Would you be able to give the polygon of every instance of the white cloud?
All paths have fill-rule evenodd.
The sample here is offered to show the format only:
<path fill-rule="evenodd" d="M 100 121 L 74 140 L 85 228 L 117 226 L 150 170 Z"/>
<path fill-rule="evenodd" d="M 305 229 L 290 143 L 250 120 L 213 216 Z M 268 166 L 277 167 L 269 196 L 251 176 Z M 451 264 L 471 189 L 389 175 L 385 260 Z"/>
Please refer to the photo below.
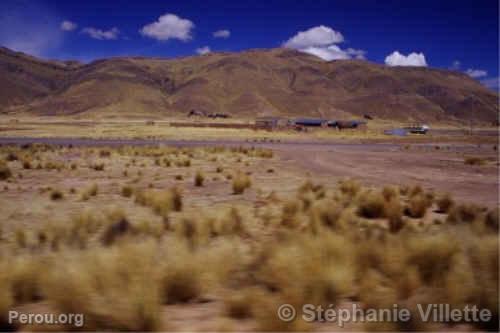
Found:
<path fill-rule="evenodd" d="M 77 28 L 77 24 L 73 22 L 68 20 L 63 20 L 60 25 L 60 29 L 64 31 L 72 31 L 76 29 Z"/>
<path fill-rule="evenodd" d="M 332 29 L 332 28 L 321 25 L 321 26 L 314 27 L 307 30 L 299 32 L 282 45 L 285 47 L 296 49 L 302 49 L 310 47 L 326 46 L 328 45 L 340 43 L 344 41 L 343 35 L 339 32 Z"/>
<path fill-rule="evenodd" d="M 500 78 L 498 77 L 492 77 L 494 78 L 489 78 L 480 80 L 481 83 L 485 86 L 497 92 L 500 92 Z"/>
<path fill-rule="evenodd" d="M 231 32 L 229 30 L 225 29 L 221 30 L 220 30 L 213 32 L 213 37 L 216 38 L 229 38 L 231 34 Z"/>
<path fill-rule="evenodd" d="M 177 39 L 183 41 L 188 41 L 192 39 L 191 30 L 195 27 L 194 23 L 187 19 L 180 18 L 176 15 L 167 13 L 159 17 L 158 20 L 152 23 L 148 24 L 141 28 L 140 33 L 144 36 L 159 40 L 164 41 L 171 39 Z"/>
<path fill-rule="evenodd" d="M 197 54 L 202 55 L 207 54 L 211 52 L 211 50 L 209 46 L 205 46 L 203 47 L 197 48 L 196 51 Z"/>
<path fill-rule="evenodd" d="M 351 59 L 353 58 L 360 59 L 364 59 L 365 51 L 361 50 L 358 50 L 350 48 L 346 50 L 342 50 L 339 46 L 333 44 L 325 47 L 313 47 L 313 46 L 302 49 L 300 51 L 310 54 L 314 55 L 324 60 L 330 61 L 333 60 Z"/>
<path fill-rule="evenodd" d="M 465 73 L 471 77 L 474 78 L 480 78 L 485 77 L 488 75 L 487 71 L 478 69 L 467 69 Z"/>
<path fill-rule="evenodd" d="M 423 67 L 427 67 L 427 64 L 424 53 L 416 53 L 412 52 L 406 56 L 402 54 L 395 50 L 392 54 L 388 55 L 385 59 L 385 64 L 389 66 L 410 66 Z"/>
<path fill-rule="evenodd" d="M 113 40 L 117 39 L 120 32 L 118 28 L 114 27 L 109 30 L 105 31 L 104 30 L 98 29 L 91 27 L 87 27 L 82 29 L 82 33 L 89 35 L 92 38 L 100 40 Z"/>
<path fill-rule="evenodd" d="M 321 25 L 307 30 L 299 32 L 294 36 L 287 40 L 283 45 L 285 47 L 295 49 L 305 53 L 311 54 L 327 61 L 343 59 L 350 59 L 354 58 L 359 59 L 365 59 L 366 51 L 350 48 L 343 50 L 336 44 L 344 41 L 344 37 L 340 32 L 336 31 L 329 27 Z"/>

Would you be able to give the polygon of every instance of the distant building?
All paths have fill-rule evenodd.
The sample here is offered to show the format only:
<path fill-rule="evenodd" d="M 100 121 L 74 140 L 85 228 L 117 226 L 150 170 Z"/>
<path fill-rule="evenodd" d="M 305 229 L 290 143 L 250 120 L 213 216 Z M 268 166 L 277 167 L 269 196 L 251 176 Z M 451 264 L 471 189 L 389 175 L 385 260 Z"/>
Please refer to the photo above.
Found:
<path fill-rule="evenodd" d="M 295 126 L 314 127 L 324 127 L 328 125 L 328 120 L 324 119 L 312 118 L 299 118 L 294 120 L 294 122 Z"/>
<path fill-rule="evenodd" d="M 256 118 L 255 123 L 255 127 L 261 129 L 273 129 L 286 126 L 287 122 L 287 120 L 283 118 L 278 117 L 274 117 L 268 116 L 270 117 L 260 117 Z"/>

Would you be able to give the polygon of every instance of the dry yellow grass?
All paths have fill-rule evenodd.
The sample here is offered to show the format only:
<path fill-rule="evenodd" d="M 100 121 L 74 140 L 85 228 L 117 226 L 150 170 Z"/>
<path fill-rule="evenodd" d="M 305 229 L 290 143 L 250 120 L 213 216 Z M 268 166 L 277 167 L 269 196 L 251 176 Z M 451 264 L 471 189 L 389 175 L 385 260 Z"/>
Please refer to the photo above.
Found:
<path fill-rule="evenodd" d="M 397 302 L 415 311 L 416 300 L 426 303 L 449 303 L 456 307 L 472 304 L 487 308 L 498 318 L 498 211 L 468 204 L 449 205 L 451 195 L 444 206 L 436 199 L 437 213 L 430 210 L 434 195 L 418 187 L 403 189 L 394 187 L 368 188 L 353 180 L 345 180 L 336 185 L 303 182 L 303 177 L 294 178 L 274 165 L 274 156 L 264 150 L 211 148 L 128 147 L 103 149 L 76 148 L 66 149 L 36 146 L 24 153 L 59 163 L 67 156 L 78 156 L 70 161 L 81 165 L 102 158 L 106 159 L 106 167 L 100 172 L 87 168 L 55 170 L 24 169 L 18 159 L 7 163 L 14 173 L 24 173 L 26 178 L 9 180 L 11 188 L 0 193 L 0 202 L 6 213 L 1 216 L 0 257 L 0 328 L 7 327 L 1 311 L 30 304 L 47 304 L 55 311 L 86 314 L 84 330 L 178 330 L 179 319 L 170 321 L 169 314 L 178 310 L 196 308 L 208 301 L 219 318 L 231 318 L 235 327 L 248 323 L 251 330 L 312 330 L 318 326 L 298 320 L 286 323 L 277 318 L 276 311 L 280 304 L 289 303 L 299 308 L 306 303 L 335 307 L 355 300 L 364 307 L 386 308 Z M 362 329 L 434 329 L 433 323 L 414 321 L 405 324 L 383 323 L 358 327 Z M 216 166 L 239 159 L 238 171 L 225 164 L 224 174 L 235 174 L 233 179 L 220 178 L 198 187 L 195 180 L 198 172 L 208 179 L 220 174 Z M 248 171 L 252 171 L 252 189 L 233 196 L 231 188 L 235 181 L 249 182 Z M 57 186 L 65 195 L 61 202 L 51 202 L 47 188 L 54 185 L 57 178 Z M 163 158 L 174 161 L 189 159 L 192 167 L 176 166 L 164 167 Z M 122 178 L 126 163 L 132 175 L 142 169 L 143 179 Z M 497 329 L 494 321 L 467 327 L 481 329 Z M 30 212 L 25 212 L 16 198 L 31 200 Z M 8 148 L 13 157 L 22 155 L 22 151 Z M 273 165 L 279 172 L 267 173 L 268 165 Z M 70 187 L 79 188 L 78 195 L 71 194 Z M 183 178 L 175 181 L 175 174 L 181 174 Z M 441 224 L 432 224 L 433 219 L 440 219 Z M 83 192 L 88 201 L 79 200 Z"/>

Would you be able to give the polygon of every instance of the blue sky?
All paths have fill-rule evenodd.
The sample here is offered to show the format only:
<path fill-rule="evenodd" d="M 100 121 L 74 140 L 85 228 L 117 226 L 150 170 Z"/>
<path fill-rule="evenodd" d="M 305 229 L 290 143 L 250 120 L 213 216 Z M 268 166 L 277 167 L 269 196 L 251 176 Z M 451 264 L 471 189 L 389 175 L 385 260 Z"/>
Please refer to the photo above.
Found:
<path fill-rule="evenodd" d="M 252 48 L 292 47 L 328 59 L 363 58 L 380 64 L 424 66 L 457 69 L 493 86 L 498 86 L 498 0 L 452 1 L 445 0 L 391 1 L 358 0 L 342 1 L 325 0 L 305 1 L 298 0 L 234 1 L 211 0 L 199 1 L 151 1 L 147 0 L 137 1 L 47 1 L 3 0 L 0 5 L 0 44 L 12 48 L 46 58 L 75 59 L 87 62 L 102 57 L 125 55 L 172 57 L 190 55 L 209 51 L 237 51 Z"/>

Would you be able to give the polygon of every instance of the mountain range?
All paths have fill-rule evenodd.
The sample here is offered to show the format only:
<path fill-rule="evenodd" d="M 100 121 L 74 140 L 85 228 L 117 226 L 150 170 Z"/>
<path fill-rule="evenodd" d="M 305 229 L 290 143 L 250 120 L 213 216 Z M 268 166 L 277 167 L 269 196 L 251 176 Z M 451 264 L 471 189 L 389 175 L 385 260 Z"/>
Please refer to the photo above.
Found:
<path fill-rule="evenodd" d="M 186 116 L 192 110 L 207 113 L 223 113 L 235 118 L 253 118 L 258 116 L 317 117 L 337 119 L 349 119 L 363 117 L 404 121 L 492 123 L 498 120 L 498 94 L 461 72 L 441 69 L 418 67 L 390 67 L 361 60 L 344 60 L 324 61 L 314 56 L 288 49 L 261 49 L 232 53 L 210 53 L 205 55 L 177 58 L 118 57 L 99 60 L 84 64 L 74 61 L 51 61 L 41 59 L 0 47 L 0 113 L 45 116 L 69 116 L 79 118 L 162 118 Z"/>

